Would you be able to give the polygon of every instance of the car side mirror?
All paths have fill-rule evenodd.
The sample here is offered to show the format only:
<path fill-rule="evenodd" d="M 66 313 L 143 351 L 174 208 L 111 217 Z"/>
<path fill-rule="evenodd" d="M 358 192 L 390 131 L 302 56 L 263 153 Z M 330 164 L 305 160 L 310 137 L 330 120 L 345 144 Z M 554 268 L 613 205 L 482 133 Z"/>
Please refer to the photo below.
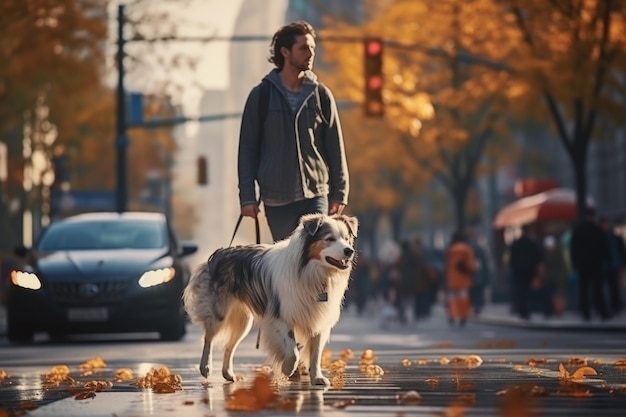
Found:
<path fill-rule="evenodd" d="M 197 244 L 189 242 L 184 242 L 182 243 L 181 244 L 181 256 L 186 256 L 194 253 L 198 251 L 198 247 Z"/>

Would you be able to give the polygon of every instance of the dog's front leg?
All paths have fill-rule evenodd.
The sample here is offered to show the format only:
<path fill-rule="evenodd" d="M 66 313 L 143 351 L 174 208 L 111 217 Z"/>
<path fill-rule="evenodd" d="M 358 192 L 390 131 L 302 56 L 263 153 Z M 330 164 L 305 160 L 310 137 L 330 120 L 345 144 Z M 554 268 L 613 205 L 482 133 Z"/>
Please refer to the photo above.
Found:
<path fill-rule="evenodd" d="M 322 374 L 321 360 L 323 349 L 328 340 L 330 332 L 323 332 L 312 337 L 309 343 L 310 351 L 310 376 L 311 384 L 329 386 L 331 381 Z"/>

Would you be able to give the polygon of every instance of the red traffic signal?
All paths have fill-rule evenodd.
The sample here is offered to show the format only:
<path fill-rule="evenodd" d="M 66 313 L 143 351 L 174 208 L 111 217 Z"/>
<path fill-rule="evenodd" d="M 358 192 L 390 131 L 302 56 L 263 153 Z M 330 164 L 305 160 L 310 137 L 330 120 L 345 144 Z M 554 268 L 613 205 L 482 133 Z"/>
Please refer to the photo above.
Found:
<path fill-rule="evenodd" d="M 364 105 L 364 109 L 366 117 L 382 117 L 384 114 L 384 105 L 382 97 L 383 77 L 382 65 L 383 43 L 381 39 L 377 38 L 369 38 L 364 40 L 364 69 L 365 89 L 364 94 L 365 98 Z"/>

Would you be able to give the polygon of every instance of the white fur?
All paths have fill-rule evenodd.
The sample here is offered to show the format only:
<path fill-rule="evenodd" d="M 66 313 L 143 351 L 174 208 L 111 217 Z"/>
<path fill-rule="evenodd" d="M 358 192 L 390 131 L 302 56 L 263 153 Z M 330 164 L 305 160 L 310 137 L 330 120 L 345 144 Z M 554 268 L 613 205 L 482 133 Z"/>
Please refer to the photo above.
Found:
<path fill-rule="evenodd" d="M 332 327 L 338 322 L 354 259 L 354 242 L 358 226 L 356 218 L 348 216 L 307 215 L 302 218 L 298 227 L 289 238 L 273 245 L 254 245 L 218 250 L 209 260 L 198 268 L 184 292 L 185 307 L 193 322 L 205 328 L 204 346 L 199 370 L 206 378 L 211 370 L 213 344 L 217 336 L 225 342 L 222 372 L 225 379 L 234 381 L 233 358 L 237 346 L 250 330 L 254 319 L 258 322 L 262 349 L 266 350 L 275 369 L 289 376 L 309 372 L 312 384 L 329 386 L 329 380 L 322 374 L 321 359 L 323 347 L 328 341 Z M 327 301 L 319 301 L 325 292 Z M 248 276 L 236 275 L 243 270 Z"/>

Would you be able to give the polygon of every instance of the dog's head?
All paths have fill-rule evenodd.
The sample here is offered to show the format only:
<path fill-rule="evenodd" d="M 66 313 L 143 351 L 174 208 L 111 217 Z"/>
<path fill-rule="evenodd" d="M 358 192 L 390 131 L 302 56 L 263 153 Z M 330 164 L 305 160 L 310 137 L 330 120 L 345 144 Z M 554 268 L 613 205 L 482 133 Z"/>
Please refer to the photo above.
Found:
<path fill-rule="evenodd" d="M 311 262 L 319 262 L 325 267 L 343 271 L 350 271 L 355 254 L 354 245 L 358 229 L 358 221 L 356 217 L 344 215 L 334 215 L 330 216 L 318 214 L 310 214 L 302 217 L 300 221 L 301 225 L 300 235 L 303 239 L 302 267 Z"/>

